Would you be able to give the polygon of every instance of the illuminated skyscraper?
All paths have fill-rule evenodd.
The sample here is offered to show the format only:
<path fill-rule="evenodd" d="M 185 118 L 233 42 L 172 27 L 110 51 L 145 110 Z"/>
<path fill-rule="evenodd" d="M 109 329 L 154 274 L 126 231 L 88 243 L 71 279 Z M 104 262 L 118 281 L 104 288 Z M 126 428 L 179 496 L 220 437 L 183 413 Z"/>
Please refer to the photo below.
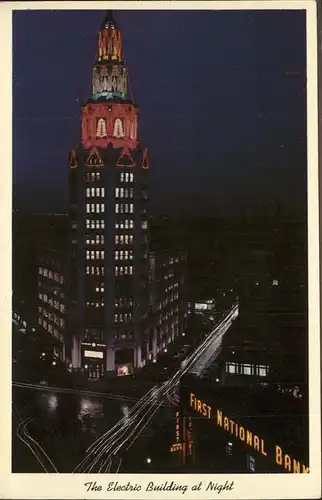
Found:
<path fill-rule="evenodd" d="M 81 109 L 81 143 L 71 151 L 69 163 L 69 187 L 71 232 L 70 271 L 70 295 L 68 328 L 70 341 L 69 349 L 73 368 L 84 368 L 90 377 L 96 378 L 106 371 L 120 370 L 126 372 L 141 365 L 141 350 L 148 308 L 148 236 L 147 187 L 149 164 L 146 150 L 138 141 L 138 108 L 129 96 L 127 70 L 123 58 L 121 34 L 110 11 L 98 32 L 97 56 L 92 73 L 92 89 L 91 96 Z"/>

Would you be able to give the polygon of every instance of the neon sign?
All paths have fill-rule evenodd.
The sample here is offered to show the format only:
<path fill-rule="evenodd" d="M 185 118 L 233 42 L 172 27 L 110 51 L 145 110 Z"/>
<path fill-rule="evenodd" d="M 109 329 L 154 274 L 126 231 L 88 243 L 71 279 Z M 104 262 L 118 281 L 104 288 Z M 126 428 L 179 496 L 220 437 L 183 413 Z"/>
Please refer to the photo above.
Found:
<path fill-rule="evenodd" d="M 215 418 L 216 425 L 232 435 L 237 439 L 245 443 L 264 456 L 268 456 L 265 446 L 265 440 L 251 431 L 224 415 L 220 409 L 216 409 L 215 417 L 214 417 L 212 407 L 201 399 L 198 399 L 194 393 L 190 392 L 189 397 L 189 405 L 193 410 L 209 419 Z M 279 446 L 275 444 L 274 449 L 275 462 L 289 472 L 298 473 L 308 473 L 310 468 L 293 458 L 288 454 Z"/>

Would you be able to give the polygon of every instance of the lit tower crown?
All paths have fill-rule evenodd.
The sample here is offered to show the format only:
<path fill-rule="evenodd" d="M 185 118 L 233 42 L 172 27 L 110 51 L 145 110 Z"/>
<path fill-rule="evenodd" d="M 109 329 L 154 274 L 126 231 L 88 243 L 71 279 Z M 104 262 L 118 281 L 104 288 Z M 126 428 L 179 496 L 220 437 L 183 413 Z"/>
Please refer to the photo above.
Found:
<path fill-rule="evenodd" d="M 97 58 L 92 71 L 92 95 L 88 102 L 82 109 L 82 140 L 84 148 L 98 147 L 105 148 L 111 143 L 115 148 L 124 147 L 131 149 L 135 149 L 137 145 L 137 108 L 128 96 L 127 71 L 122 58 L 122 49 L 121 34 L 113 17 L 112 12 L 108 11 L 107 15 L 99 31 L 98 36 Z"/>

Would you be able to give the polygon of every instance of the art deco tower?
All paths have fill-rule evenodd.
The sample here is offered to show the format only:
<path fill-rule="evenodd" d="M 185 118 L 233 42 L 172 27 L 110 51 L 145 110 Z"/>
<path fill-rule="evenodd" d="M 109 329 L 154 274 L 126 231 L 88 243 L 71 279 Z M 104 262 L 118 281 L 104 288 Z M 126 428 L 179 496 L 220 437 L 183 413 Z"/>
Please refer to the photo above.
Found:
<path fill-rule="evenodd" d="M 148 305 L 148 234 L 147 193 L 148 163 L 147 150 L 142 147 L 138 139 L 138 108 L 129 97 L 127 71 L 123 58 L 121 34 L 110 11 L 98 32 L 97 56 L 92 72 L 92 90 L 90 98 L 81 108 L 81 144 L 71 151 L 69 165 L 70 215 L 71 226 L 70 297 L 68 327 L 73 368 L 83 368 L 90 377 L 98 378 L 106 371 L 126 371 L 141 365 L 141 349 Z"/>

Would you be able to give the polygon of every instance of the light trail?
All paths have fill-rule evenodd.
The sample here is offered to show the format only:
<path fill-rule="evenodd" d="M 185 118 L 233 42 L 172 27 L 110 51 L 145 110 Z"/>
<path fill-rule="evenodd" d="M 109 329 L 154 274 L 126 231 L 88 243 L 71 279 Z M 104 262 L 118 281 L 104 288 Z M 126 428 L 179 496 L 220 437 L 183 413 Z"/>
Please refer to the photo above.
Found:
<path fill-rule="evenodd" d="M 159 409 L 165 400 L 177 404 L 178 400 L 177 388 L 181 378 L 186 372 L 200 374 L 204 371 L 218 354 L 220 350 L 222 339 L 234 320 L 238 315 L 238 304 L 236 304 L 222 320 L 218 322 L 210 333 L 193 352 L 185 358 L 180 367 L 171 375 L 169 379 L 160 385 L 156 385 L 151 389 L 129 410 L 128 414 L 124 417 L 105 433 L 94 441 L 88 449 L 85 457 L 75 469 L 73 472 L 94 472 L 94 468 L 98 468 L 99 473 L 104 469 L 110 471 L 113 464 L 121 452 L 125 452 L 130 448 Z M 120 461 L 116 470 L 119 471 L 120 467 Z"/>
<path fill-rule="evenodd" d="M 19 440 L 23 442 L 30 450 L 35 457 L 37 461 L 42 468 L 46 473 L 54 472 L 59 473 L 55 465 L 41 446 L 35 439 L 30 436 L 27 426 L 35 419 L 29 418 L 22 420 L 18 425 L 16 429 L 17 436 Z M 48 470 L 48 464 L 50 469 L 54 470 Z M 45 464 L 47 460 L 47 468 Z"/>
<path fill-rule="evenodd" d="M 87 396 L 90 397 L 97 397 L 105 399 L 109 399 L 122 401 L 135 402 L 139 401 L 142 398 L 138 397 L 133 397 L 120 394 L 108 393 L 100 392 L 96 392 L 88 390 L 81 390 L 66 388 L 61 388 L 57 386 L 52 386 L 37 384 L 18 382 L 12 382 L 12 386 L 16 388 L 21 388 L 26 389 L 37 390 L 42 392 L 74 394 Z M 166 407 L 167 403 L 163 403 Z"/>

